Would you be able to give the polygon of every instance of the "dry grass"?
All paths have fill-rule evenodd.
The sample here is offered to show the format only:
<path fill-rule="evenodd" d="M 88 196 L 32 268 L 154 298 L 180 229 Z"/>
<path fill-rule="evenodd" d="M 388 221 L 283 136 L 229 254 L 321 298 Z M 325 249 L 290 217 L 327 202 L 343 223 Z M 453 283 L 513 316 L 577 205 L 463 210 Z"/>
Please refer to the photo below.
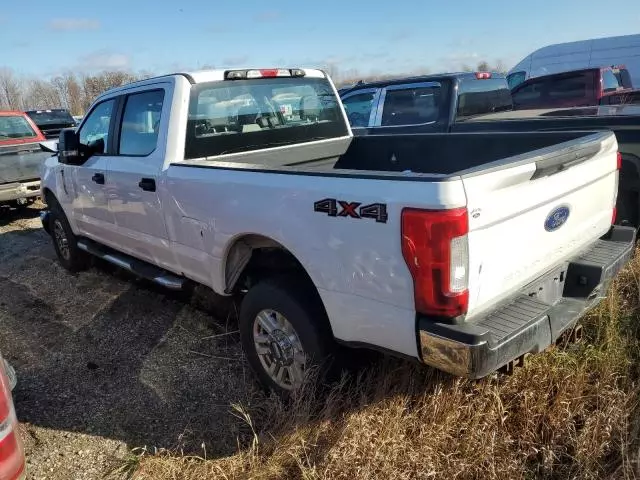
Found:
<path fill-rule="evenodd" d="M 165 454 L 143 455 L 128 463 L 120 473 L 139 479 L 302 479 L 517 478 L 636 478 L 640 473 L 635 465 L 640 418 L 638 380 L 639 341 L 638 329 L 640 254 L 612 286 L 610 297 L 585 319 L 586 341 L 565 348 L 553 347 L 546 353 L 534 356 L 528 366 L 510 377 L 496 376 L 475 383 L 458 379 L 418 366 L 388 359 L 352 380 L 346 379 L 333 389 L 318 408 L 316 396 L 304 395 L 288 408 L 273 400 L 250 407 L 235 406 L 232 413 L 243 418 L 251 435 L 239 442 L 237 454 L 228 458 L 208 459 Z"/>

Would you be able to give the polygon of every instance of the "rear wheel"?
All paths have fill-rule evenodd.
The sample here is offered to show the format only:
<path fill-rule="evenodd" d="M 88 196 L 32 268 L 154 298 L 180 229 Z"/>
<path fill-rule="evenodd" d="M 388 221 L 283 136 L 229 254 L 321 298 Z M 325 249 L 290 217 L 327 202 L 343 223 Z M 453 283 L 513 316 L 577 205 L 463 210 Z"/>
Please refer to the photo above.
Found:
<path fill-rule="evenodd" d="M 301 387 L 309 377 L 309 373 L 315 368 L 322 369 L 313 375 L 320 375 L 333 349 L 333 343 L 324 311 L 311 289 L 299 286 L 301 282 L 290 278 L 282 278 L 263 281 L 251 288 L 243 300 L 241 307 L 239 322 L 241 340 L 248 362 L 260 382 L 265 388 L 285 397 Z"/>
<path fill-rule="evenodd" d="M 65 214 L 59 205 L 55 204 L 51 207 L 49 222 L 50 222 L 50 230 L 55 250 L 59 261 L 64 268 L 72 272 L 76 272 L 87 269 L 90 264 L 90 255 L 77 247 L 77 238 L 72 231 Z"/>

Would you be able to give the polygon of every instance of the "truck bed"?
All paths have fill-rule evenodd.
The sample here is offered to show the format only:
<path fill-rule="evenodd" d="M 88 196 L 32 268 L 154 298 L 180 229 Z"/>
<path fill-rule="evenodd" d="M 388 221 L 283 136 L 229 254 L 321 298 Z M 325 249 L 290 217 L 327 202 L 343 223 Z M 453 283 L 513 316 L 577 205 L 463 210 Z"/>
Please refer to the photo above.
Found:
<path fill-rule="evenodd" d="M 324 155 L 316 154 L 316 159 L 302 162 L 291 162 L 291 156 L 270 156 L 266 161 L 261 158 L 254 164 L 256 157 L 252 156 L 232 162 L 224 162 L 206 158 L 178 162 L 173 165 L 240 170 L 246 171 L 341 176 L 364 178 L 391 178 L 396 179 L 441 181 L 454 176 L 466 175 L 514 166 L 519 163 L 530 163 L 535 156 L 536 165 L 549 167 L 575 158 L 576 149 L 580 149 L 580 157 L 585 159 L 599 150 L 599 141 L 606 134 L 587 131 L 545 132 L 468 132 L 449 134 L 439 133 L 354 136 L 344 154 L 338 155 L 333 151 Z"/>
<path fill-rule="evenodd" d="M 531 161 L 531 155 L 535 150 L 536 159 L 538 163 L 546 157 L 552 156 L 560 160 L 559 155 L 565 154 L 571 155 L 574 150 L 597 137 L 593 132 L 568 131 L 566 132 L 487 132 L 477 133 L 374 135 L 355 137 L 346 153 L 339 158 L 333 168 L 338 169 L 425 173 L 449 176 L 470 173 L 474 170 L 510 165 L 519 161 Z M 561 151 L 557 149 L 563 143 Z"/>

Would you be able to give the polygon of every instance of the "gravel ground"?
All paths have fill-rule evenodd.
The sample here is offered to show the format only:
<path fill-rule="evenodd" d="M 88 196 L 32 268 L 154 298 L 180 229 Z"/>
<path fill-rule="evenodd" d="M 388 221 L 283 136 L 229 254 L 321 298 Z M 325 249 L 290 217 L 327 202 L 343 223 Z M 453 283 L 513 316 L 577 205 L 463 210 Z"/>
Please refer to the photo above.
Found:
<path fill-rule="evenodd" d="M 211 456 L 227 455 L 237 450 L 237 438 L 246 434 L 244 426 L 230 412 L 232 403 L 251 403 L 258 396 L 253 378 L 246 369 L 229 305 L 198 291 L 191 295 L 169 293 L 102 264 L 75 276 L 59 267 L 49 236 L 41 229 L 37 205 L 21 212 L 11 212 L 0 217 L 0 350 L 17 371 L 18 381 L 14 398 L 27 453 L 29 479 L 101 479 L 135 448 L 160 449 Z"/>

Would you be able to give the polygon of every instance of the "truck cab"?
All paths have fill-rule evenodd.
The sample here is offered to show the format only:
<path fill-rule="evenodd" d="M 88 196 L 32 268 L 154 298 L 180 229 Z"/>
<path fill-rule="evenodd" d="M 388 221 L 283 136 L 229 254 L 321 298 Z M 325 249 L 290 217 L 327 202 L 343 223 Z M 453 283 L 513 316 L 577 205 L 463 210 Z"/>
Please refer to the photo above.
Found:
<path fill-rule="evenodd" d="M 341 99 L 355 134 L 359 134 L 358 129 L 369 129 L 378 133 L 392 132 L 396 128 L 401 126 L 406 133 L 408 128 L 425 133 L 436 133 L 448 131 L 450 125 L 457 121 L 477 115 L 499 112 L 512 109 L 512 101 L 506 80 L 504 75 L 488 72 L 442 74 L 363 83 L 341 92 Z"/>

